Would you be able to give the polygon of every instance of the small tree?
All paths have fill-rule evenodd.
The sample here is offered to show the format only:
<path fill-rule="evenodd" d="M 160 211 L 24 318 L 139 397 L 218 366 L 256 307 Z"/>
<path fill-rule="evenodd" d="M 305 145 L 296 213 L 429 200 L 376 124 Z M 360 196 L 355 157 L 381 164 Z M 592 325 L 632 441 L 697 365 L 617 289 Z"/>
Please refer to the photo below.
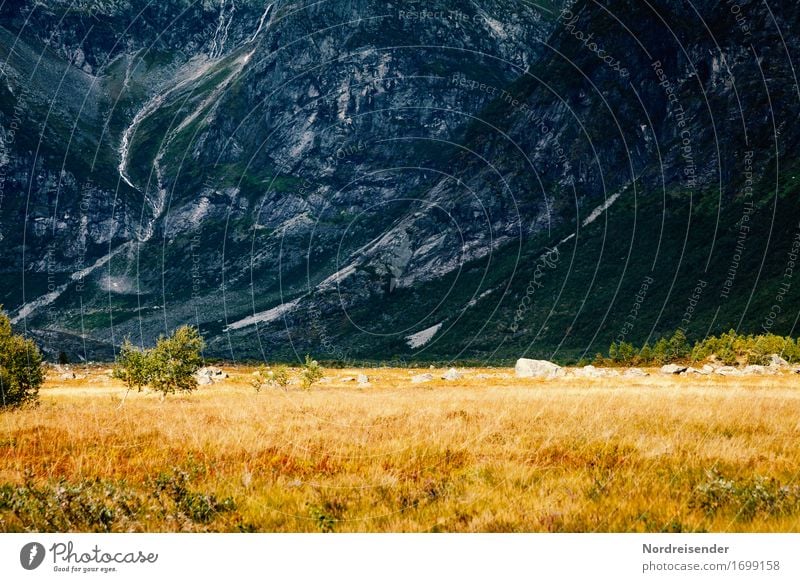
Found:
<path fill-rule="evenodd" d="M 150 367 L 149 354 L 133 345 L 127 338 L 121 347 L 117 362 L 113 372 L 114 377 L 124 381 L 129 390 L 136 389 L 139 391 L 151 381 L 151 371 Z"/>
<path fill-rule="evenodd" d="M 669 362 L 686 359 L 689 355 L 692 349 L 683 331 L 679 329 L 677 329 L 667 343 L 667 359 Z"/>
<path fill-rule="evenodd" d="M 625 364 L 631 364 L 636 354 L 636 350 L 634 346 L 630 343 L 626 342 L 622 342 L 618 345 L 617 356 L 619 361 Z"/>
<path fill-rule="evenodd" d="M 258 393 L 265 387 L 278 387 L 284 389 L 289 385 L 290 379 L 289 368 L 283 364 L 272 367 L 261 366 L 256 373 L 256 377 L 251 382 Z"/>
<path fill-rule="evenodd" d="M 324 373 L 323 369 L 316 360 L 312 360 L 310 356 L 306 355 L 304 364 L 303 364 L 301 372 L 301 380 L 304 389 L 309 389 L 313 384 L 317 382 L 323 377 Z"/>
<path fill-rule="evenodd" d="M 608 353 L 609 359 L 616 363 L 619 359 L 618 349 L 619 350 L 617 342 L 612 342 L 609 348 Z"/>
<path fill-rule="evenodd" d="M 45 375 L 42 366 L 42 357 L 40 351 L 33 341 L 13 333 L 10 321 L 5 313 L 0 310 L 0 407 L 11 407 L 33 402 L 38 398 L 38 390 L 43 383 Z"/>
<path fill-rule="evenodd" d="M 171 336 L 159 338 L 155 347 L 147 354 L 146 358 L 150 384 L 153 389 L 160 391 L 165 395 L 179 391 L 191 391 L 197 388 L 197 382 L 194 375 L 202 365 L 202 358 L 201 353 L 204 347 L 204 342 L 197 329 L 189 326 L 184 326 L 177 329 Z"/>

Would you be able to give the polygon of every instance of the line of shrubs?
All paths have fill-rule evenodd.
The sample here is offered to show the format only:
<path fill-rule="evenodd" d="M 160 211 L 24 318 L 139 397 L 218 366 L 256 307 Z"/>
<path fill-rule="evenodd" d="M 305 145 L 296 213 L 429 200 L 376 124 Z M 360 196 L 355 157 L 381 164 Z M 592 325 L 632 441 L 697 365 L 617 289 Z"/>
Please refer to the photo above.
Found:
<path fill-rule="evenodd" d="M 691 344 L 682 330 L 678 330 L 669 337 L 661 338 L 651 346 L 647 342 L 639 348 L 628 342 L 611 343 L 607 357 L 598 354 L 599 364 L 632 366 L 641 365 L 661 365 L 673 363 L 690 363 L 703 361 L 713 357 L 725 365 L 765 365 L 769 363 L 771 355 L 776 354 L 791 364 L 800 362 L 800 340 L 771 334 L 751 335 L 739 334 L 734 329 L 717 336 L 711 336 Z"/>

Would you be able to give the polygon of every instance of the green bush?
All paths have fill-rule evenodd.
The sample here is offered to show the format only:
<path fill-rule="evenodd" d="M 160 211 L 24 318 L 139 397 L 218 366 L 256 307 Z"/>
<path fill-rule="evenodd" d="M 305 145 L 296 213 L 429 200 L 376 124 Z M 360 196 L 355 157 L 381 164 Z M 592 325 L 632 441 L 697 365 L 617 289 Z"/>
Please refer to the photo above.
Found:
<path fill-rule="evenodd" d="M 284 389 L 290 384 L 290 377 L 289 368 L 283 364 L 272 367 L 261 366 L 257 372 L 256 376 L 251 383 L 255 388 L 257 392 L 266 387 L 278 387 Z"/>
<path fill-rule="evenodd" d="M 197 381 L 194 375 L 202 365 L 202 350 L 205 343 L 196 328 L 184 326 L 176 330 L 171 336 L 159 338 L 155 347 L 148 350 L 142 350 L 134 346 L 127 340 L 122 344 L 113 376 L 124 381 L 129 389 L 141 390 L 145 385 L 165 394 L 181 391 L 191 391 L 197 388 Z"/>
<path fill-rule="evenodd" d="M 0 407 L 12 407 L 35 402 L 38 397 L 38 391 L 44 381 L 45 375 L 42 366 L 42 356 L 37 346 L 33 341 L 13 333 L 10 321 L 6 314 L 0 311 Z"/>
<path fill-rule="evenodd" d="M 148 360 L 148 353 L 134 346 L 127 338 L 121 347 L 116 366 L 113 373 L 114 377 L 123 380 L 129 389 L 136 389 L 140 391 L 151 381 L 150 364 Z"/>

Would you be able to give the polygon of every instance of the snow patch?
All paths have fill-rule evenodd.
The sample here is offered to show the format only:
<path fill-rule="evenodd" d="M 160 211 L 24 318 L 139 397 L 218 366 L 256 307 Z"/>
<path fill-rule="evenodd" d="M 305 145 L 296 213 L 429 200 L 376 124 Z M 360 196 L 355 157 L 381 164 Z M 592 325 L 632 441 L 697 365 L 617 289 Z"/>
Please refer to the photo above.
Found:
<path fill-rule="evenodd" d="M 431 327 L 411 335 L 410 335 L 405 338 L 410 348 L 416 349 L 425 345 L 439 332 L 443 325 L 443 323 L 439 323 Z"/>
<path fill-rule="evenodd" d="M 227 331 L 240 329 L 260 323 L 269 323 L 276 320 L 295 309 L 301 300 L 299 299 L 285 303 L 266 311 L 259 313 L 253 315 L 233 323 L 226 328 Z"/>

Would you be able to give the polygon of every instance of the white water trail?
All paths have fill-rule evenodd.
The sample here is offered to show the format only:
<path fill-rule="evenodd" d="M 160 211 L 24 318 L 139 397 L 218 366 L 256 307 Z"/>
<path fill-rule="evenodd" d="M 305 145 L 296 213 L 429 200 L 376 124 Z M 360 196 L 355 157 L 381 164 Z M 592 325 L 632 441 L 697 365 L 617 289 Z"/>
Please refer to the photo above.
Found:
<path fill-rule="evenodd" d="M 274 3 L 270 3 L 267 7 L 261 17 L 256 31 L 247 43 L 250 44 L 256 40 L 262 29 L 266 20 L 270 15 L 274 6 Z"/>
<path fill-rule="evenodd" d="M 231 25 L 233 21 L 233 15 L 236 9 L 234 1 L 231 0 L 230 9 L 226 15 L 227 0 L 222 0 L 217 27 L 213 35 L 210 52 L 210 56 L 213 60 L 221 57 L 224 53 L 224 49 L 228 36 Z"/>

